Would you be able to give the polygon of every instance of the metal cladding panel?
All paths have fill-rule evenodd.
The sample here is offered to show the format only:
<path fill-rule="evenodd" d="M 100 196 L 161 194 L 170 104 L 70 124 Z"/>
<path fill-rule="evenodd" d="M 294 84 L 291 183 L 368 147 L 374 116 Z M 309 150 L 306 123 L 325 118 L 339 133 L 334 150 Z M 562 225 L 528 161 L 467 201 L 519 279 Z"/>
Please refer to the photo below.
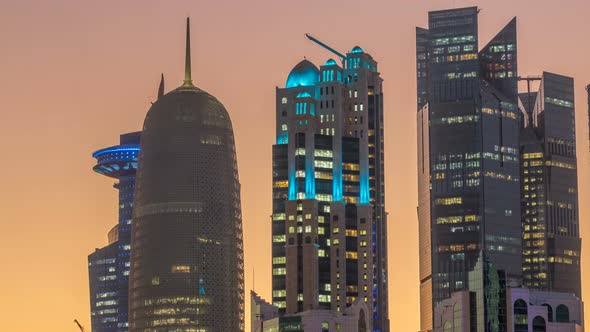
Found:
<path fill-rule="evenodd" d="M 244 304 L 243 259 L 240 194 L 233 134 L 230 119 L 224 107 L 213 97 L 199 89 L 182 87 L 160 97 L 147 114 L 142 136 L 133 215 L 131 272 L 130 279 L 130 331 L 162 331 L 195 329 L 201 331 L 244 331 Z"/>

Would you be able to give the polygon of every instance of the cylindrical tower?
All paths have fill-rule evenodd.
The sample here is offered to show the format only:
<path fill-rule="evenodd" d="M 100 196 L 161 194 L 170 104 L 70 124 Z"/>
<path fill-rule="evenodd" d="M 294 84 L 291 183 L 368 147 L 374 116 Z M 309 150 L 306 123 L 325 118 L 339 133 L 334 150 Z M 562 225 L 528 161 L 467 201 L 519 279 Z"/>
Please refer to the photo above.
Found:
<path fill-rule="evenodd" d="M 228 331 L 244 331 L 244 301 L 243 256 L 240 195 L 233 131 L 229 116 L 223 105 L 214 97 L 194 86 L 190 76 L 190 40 L 187 20 L 187 58 L 185 80 L 182 86 L 160 97 L 148 111 L 143 127 L 133 213 L 130 289 L 130 331 Z"/>

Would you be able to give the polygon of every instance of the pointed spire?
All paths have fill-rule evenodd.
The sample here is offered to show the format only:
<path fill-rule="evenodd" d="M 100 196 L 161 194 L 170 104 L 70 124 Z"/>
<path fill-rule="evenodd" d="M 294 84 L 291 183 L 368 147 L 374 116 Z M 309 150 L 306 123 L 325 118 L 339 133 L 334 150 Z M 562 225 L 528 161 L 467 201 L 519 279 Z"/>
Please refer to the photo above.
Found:
<path fill-rule="evenodd" d="M 186 45 L 185 66 L 185 77 L 183 85 L 185 87 L 193 87 L 193 85 L 191 75 L 191 60 L 190 39 L 190 19 L 191 18 L 187 17 L 186 36 Z"/>
<path fill-rule="evenodd" d="M 161 80 L 159 85 L 158 94 L 158 99 L 164 95 L 164 76 L 162 72 L 161 76 Z"/>

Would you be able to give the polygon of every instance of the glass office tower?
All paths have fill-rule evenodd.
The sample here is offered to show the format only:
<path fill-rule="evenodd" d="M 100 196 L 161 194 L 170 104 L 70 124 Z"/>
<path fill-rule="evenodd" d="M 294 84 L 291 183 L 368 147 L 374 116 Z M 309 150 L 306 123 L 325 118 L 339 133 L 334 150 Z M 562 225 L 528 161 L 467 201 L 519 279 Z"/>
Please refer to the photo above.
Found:
<path fill-rule="evenodd" d="M 516 19 L 511 20 L 483 49 L 478 50 L 478 7 L 464 8 L 430 12 L 428 29 L 418 28 L 416 37 L 417 61 L 418 159 L 419 204 L 418 211 L 420 236 L 421 330 L 433 329 L 433 308 L 456 291 L 467 289 L 474 292 L 478 316 L 473 322 L 477 331 L 500 331 L 506 326 L 505 311 L 502 307 L 505 283 L 521 278 L 521 239 L 519 181 L 519 123 L 517 85 L 517 68 Z"/>
<path fill-rule="evenodd" d="M 318 68 L 308 60 L 303 60 L 290 71 L 285 87 L 276 89 L 276 143 L 273 147 L 273 205 L 272 230 L 273 304 L 287 315 L 311 309 L 326 309 L 342 312 L 357 301 L 364 302 L 373 312 L 373 331 L 389 331 L 387 292 L 387 221 L 384 202 L 383 125 L 383 103 L 382 80 L 377 70 L 377 62 L 358 46 L 341 57 L 341 63 L 331 59 Z"/>
<path fill-rule="evenodd" d="M 581 299 L 581 278 L 580 265 L 581 243 L 579 230 L 577 168 L 575 128 L 574 82 L 572 78 L 544 71 L 538 92 L 520 94 L 524 112 L 529 119 L 521 137 L 521 171 L 523 242 L 523 284 L 528 287 L 546 291 L 572 293 Z"/>
<path fill-rule="evenodd" d="M 96 172 L 117 180 L 114 186 L 119 192 L 118 214 L 119 218 L 118 224 L 113 227 L 108 235 L 108 245 L 95 251 L 88 256 L 92 331 L 97 332 L 126 332 L 128 327 L 128 283 L 130 252 L 130 243 L 133 197 L 141 131 L 120 135 L 120 145 L 114 146 L 99 150 L 92 154 L 97 160 L 97 164 L 92 168 Z"/>
<path fill-rule="evenodd" d="M 222 331 L 235 332 L 244 331 L 244 263 L 239 180 L 233 131 L 229 113 L 216 98 L 193 85 L 190 70 L 190 39 L 187 21 L 187 42 L 185 80 L 183 85 L 159 97 L 147 113 L 142 134 L 133 213 L 131 264 L 129 296 L 129 330 L 134 332 L 187 331 L 212 332 Z"/>

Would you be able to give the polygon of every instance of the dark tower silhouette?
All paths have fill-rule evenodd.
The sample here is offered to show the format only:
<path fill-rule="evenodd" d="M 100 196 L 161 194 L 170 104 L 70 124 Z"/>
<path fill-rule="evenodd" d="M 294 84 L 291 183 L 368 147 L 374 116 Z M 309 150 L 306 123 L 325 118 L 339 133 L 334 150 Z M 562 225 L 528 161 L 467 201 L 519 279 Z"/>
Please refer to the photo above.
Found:
<path fill-rule="evenodd" d="M 474 303 L 478 331 L 502 331 L 507 325 L 504 310 L 505 285 L 518 282 L 522 276 L 521 244 L 519 166 L 519 112 L 518 108 L 516 18 L 512 20 L 482 48 L 478 49 L 478 7 L 470 7 L 429 12 L 429 29 L 417 28 L 416 37 L 419 207 L 421 323 L 421 332 L 434 329 L 434 309 L 458 291 L 469 291 L 476 295 Z"/>
<path fill-rule="evenodd" d="M 129 331 L 244 331 L 244 302 L 243 253 L 240 196 L 240 190 L 231 120 L 223 105 L 214 97 L 193 85 L 190 70 L 190 44 L 189 23 L 187 18 L 187 38 L 185 79 L 182 86 L 159 97 L 147 113 L 143 129 L 133 212 L 132 249 L 129 297 Z"/>
<path fill-rule="evenodd" d="M 116 180 L 114 187 L 118 192 L 119 197 L 117 206 L 118 214 L 118 223 L 108 232 L 108 245 L 97 249 L 88 256 L 88 268 L 90 292 L 90 303 L 92 326 L 92 332 L 126 332 L 128 325 L 128 284 L 133 196 L 141 132 L 133 132 L 120 135 L 120 144 L 99 150 L 93 153 L 93 157 L 97 159 L 97 164 L 92 168 L 95 172 Z"/>

